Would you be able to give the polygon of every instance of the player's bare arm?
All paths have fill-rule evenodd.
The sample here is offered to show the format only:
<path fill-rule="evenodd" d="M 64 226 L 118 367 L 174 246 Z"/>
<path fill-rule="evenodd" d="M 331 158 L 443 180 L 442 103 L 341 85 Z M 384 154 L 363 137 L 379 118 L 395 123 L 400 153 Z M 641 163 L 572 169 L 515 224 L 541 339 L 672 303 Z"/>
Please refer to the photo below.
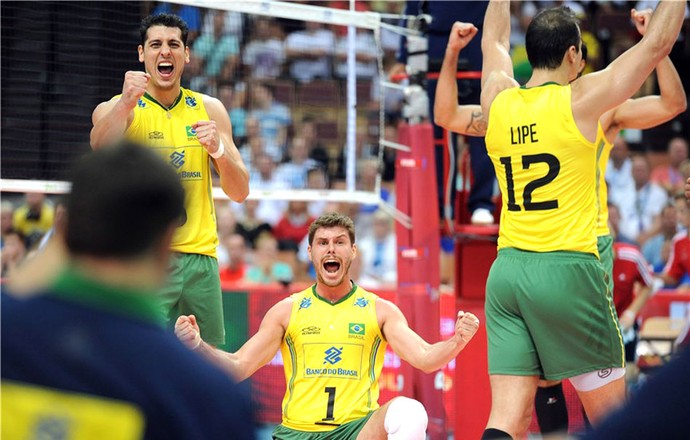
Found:
<path fill-rule="evenodd" d="M 258 331 L 235 353 L 229 353 L 209 345 L 200 338 L 199 328 L 190 316 L 180 316 L 175 325 L 175 333 L 180 340 L 190 348 L 195 350 L 207 359 L 226 372 L 239 382 L 249 377 L 257 370 L 268 363 L 278 352 L 288 325 L 293 302 L 291 298 L 286 298 L 273 306 L 264 317 Z"/>
<path fill-rule="evenodd" d="M 435 371 L 441 368 L 460 353 L 476 333 L 479 326 L 479 319 L 474 315 L 470 313 L 459 312 L 455 327 L 455 334 L 449 339 L 431 344 L 427 342 L 410 328 L 404 315 L 396 305 L 389 301 L 378 298 L 376 304 L 377 317 L 382 333 L 394 352 L 411 365 L 427 373 Z"/>
<path fill-rule="evenodd" d="M 512 61 L 509 54 L 510 44 L 509 40 L 510 34 L 510 2 L 497 0 L 491 0 L 487 9 L 484 20 L 482 41 L 481 43 L 483 59 L 481 86 L 481 106 L 484 117 L 488 121 L 490 107 L 497 94 L 508 88 L 520 86 L 514 79 Z"/>
<path fill-rule="evenodd" d="M 112 144 L 121 137 L 132 122 L 134 115 L 133 110 L 139 99 L 143 96 L 145 92 L 151 77 L 148 73 L 139 71 L 128 71 L 125 75 L 121 98 L 103 102 L 96 107 L 92 114 L 92 121 L 93 127 L 90 134 L 90 142 L 92 149 L 97 149 L 105 145 Z"/>
<path fill-rule="evenodd" d="M 612 113 L 609 118 L 606 114 L 602 118 L 602 125 L 605 129 L 607 140 L 612 141 L 620 130 L 628 128 L 643 129 L 651 128 L 668 121 L 687 109 L 686 93 L 677 71 L 667 55 L 656 67 L 657 80 L 660 91 L 660 95 L 652 95 L 628 100 L 610 112 Z M 639 33 L 644 36 L 652 16 L 652 10 L 637 11 L 633 10 L 632 17 Z M 611 122 L 605 126 L 603 122 L 606 117 Z"/>
<path fill-rule="evenodd" d="M 221 186 L 224 192 L 235 202 L 241 202 L 245 200 L 249 192 L 249 174 L 232 136 L 232 128 L 228 113 L 224 106 L 218 99 L 204 95 L 204 105 L 211 121 L 199 121 L 194 127 L 197 133 L 197 137 L 209 154 L 218 154 L 222 142 L 223 148 L 223 155 L 216 159 L 212 159 L 215 167 L 220 176 Z"/>
<path fill-rule="evenodd" d="M 448 130 L 463 134 L 475 136 L 483 136 L 487 128 L 480 105 L 469 105 L 459 106 L 457 96 L 457 65 L 459 54 L 476 35 L 477 29 L 474 25 L 469 23 L 455 22 L 451 31 L 436 89 L 434 112 L 434 123 Z"/>
<path fill-rule="evenodd" d="M 662 1 L 657 8 L 641 41 L 618 57 L 606 69 L 582 77 L 572 83 L 572 102 L 573 116 L 576 123 L 585 137 L 591 140 L 595 139 L 598 120 L 607 111 L 622 104 L 637 91 L 658 63 L 668 55 L 679 33 L 683 21 L 685 2 Z M 633 9 L 632 14 L 633 18 L 639 13 Z"/>

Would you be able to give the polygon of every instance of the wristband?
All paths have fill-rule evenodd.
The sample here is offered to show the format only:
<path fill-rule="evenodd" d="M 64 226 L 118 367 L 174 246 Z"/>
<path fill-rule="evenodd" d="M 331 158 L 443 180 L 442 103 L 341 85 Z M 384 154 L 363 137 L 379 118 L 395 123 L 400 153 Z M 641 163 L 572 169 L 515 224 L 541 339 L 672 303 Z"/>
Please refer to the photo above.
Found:
<path fill-rule="evenodd" d="M 629 318 L 634 320 L 636 316 L 636 314 L 630 310 L 627 310 L 622 313 L 622 317 L 628 316 Z"/>
<path fill-rule="evenodd" d="M 223 142 L 220 140 L 218 148 L 216 152 L 214 153 L 209 153 L 210 156 L 214 159 L 218 159 L 224 155 L 225 149 Z"/>

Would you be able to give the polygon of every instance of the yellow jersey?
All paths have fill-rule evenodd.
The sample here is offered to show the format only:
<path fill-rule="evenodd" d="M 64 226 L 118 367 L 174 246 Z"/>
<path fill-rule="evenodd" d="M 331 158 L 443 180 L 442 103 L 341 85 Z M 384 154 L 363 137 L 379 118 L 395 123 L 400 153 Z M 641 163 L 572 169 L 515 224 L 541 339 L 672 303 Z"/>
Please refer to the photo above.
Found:
<path fill-rule="evenodd" d="M 176 231 L 173 238 L 171 248 L 174 252 L 200 254 L 216 257 L 216 248 L 218 244 L 214 204 L 212 196 L 212 190 L 210 156 L 198 140 L 192 125 L 201 120 L 210 120 L 203 103 L 203 96 L 199 93 L 182 88 L 180 94 L 171 107 L 166 108 L 147 93 L 139 100 L 134 110 L 134 120 L 124 134 L 127 138 L 144 144 L 155 150 L 176 169 L 185 191 L 185 216 L 181 225 Z"/>
<path fill-rule="evenodd" d="M 597 181 L 598 183 L 598 212 L 596 236 L 606 236 L 610 234 L 608 222 L 608 197 L 607 184 L 605 179 L 605 175 L 609 158 L 613 145 L 606 137 L 601 125 L 599 122 L 597 133 L 597 137 L 595 143 L 597 145 L 598 157 Z"/>
<path fill-rule="evenodd" d="M 379 390 L 378 381 L 383 365 L 386 343 L 379 328 L 376 313 L 376 295 L 354 285 L 351 293 L 333 305 L 319 296 L 313 286 L 291 296 L 294 301 L 287 330 L 281 347 L 287 387 L 282 406 L 282 424 L 289 428 L 302 431 L 330 431 L 341 425 L 361 418 L 379 407 L 378 402 Z"/>
<path fill-rule="evenodd" d="M 534 88 L 510 88 L 499 93 L 491 105 L 486 136 L 487 151 L 494 165 L 503 201 L 499 231 L 498 248 L 510 247 L 533 252 L 572 251 L 597 254 L 596 225 L 598 212 L 597 199 L 597 147 L 582 135 L 574 121 L 571 108 L 571 86 L 548 83 Z"/>

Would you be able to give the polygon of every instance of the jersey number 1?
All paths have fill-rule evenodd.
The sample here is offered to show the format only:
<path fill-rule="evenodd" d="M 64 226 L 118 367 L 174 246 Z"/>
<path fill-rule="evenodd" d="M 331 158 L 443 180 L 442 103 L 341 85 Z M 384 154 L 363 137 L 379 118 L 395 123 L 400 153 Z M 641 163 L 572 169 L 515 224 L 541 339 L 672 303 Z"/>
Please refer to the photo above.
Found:
<path fill-rule="evenodd" d="M 558 208 L 558 200 L 553 200 L 537 202 L 532 201 L 532 194 L 535 190 L 544 186 L 553 181 L 558 175 L 560 171 L 560 162 L 556 156 L 545 153 L 541 154 L 529 155 L 522 156 L 522 170 L 529 169 L 531 165 L 539 163 L 546 163 L 548 167 L 548 171 L 546 175 L 531 181 L 524 186 L 523 197 L 524 207 L 525 211 L 549 210 Z M 520 211 L 521 207 L 516 203 L 515 196 L 512 164 L 510 156 L 500 157 L 500 162 L 504 166 L 505 170 L 507 185 L 507 209 L 510 211 Z"/>
<path fill-rule="evenodd" d="M 325 387 L 324 392 L 328 394 L 328 400 L 326 413 L 326 417 L 321 420 L 325 421 L 334 421 L 334 403 L 336 391 L 336 387 Z"/>

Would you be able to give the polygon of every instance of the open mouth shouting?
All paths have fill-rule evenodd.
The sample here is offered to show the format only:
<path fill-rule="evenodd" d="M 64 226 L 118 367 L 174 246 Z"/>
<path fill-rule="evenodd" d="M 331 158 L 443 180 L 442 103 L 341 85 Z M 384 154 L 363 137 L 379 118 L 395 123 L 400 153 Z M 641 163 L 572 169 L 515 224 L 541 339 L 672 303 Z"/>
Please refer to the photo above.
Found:
<path fill-rule="evenodd" d="M 339 270 L 341 266 L 341 262 L 333 258 L 329 258 L 325 260 L 324 259 L 323 265 L 324 271 L 328 274 L 336 274 Z"/>
<path fill-rule="evenodd" d="M 172 63 L 167 61 L 161 61 L 157 66 L 157 70 L 160 76 L 165 79 L 169 79 L 172 78 L 174 71 L 174 67 Z"/>

